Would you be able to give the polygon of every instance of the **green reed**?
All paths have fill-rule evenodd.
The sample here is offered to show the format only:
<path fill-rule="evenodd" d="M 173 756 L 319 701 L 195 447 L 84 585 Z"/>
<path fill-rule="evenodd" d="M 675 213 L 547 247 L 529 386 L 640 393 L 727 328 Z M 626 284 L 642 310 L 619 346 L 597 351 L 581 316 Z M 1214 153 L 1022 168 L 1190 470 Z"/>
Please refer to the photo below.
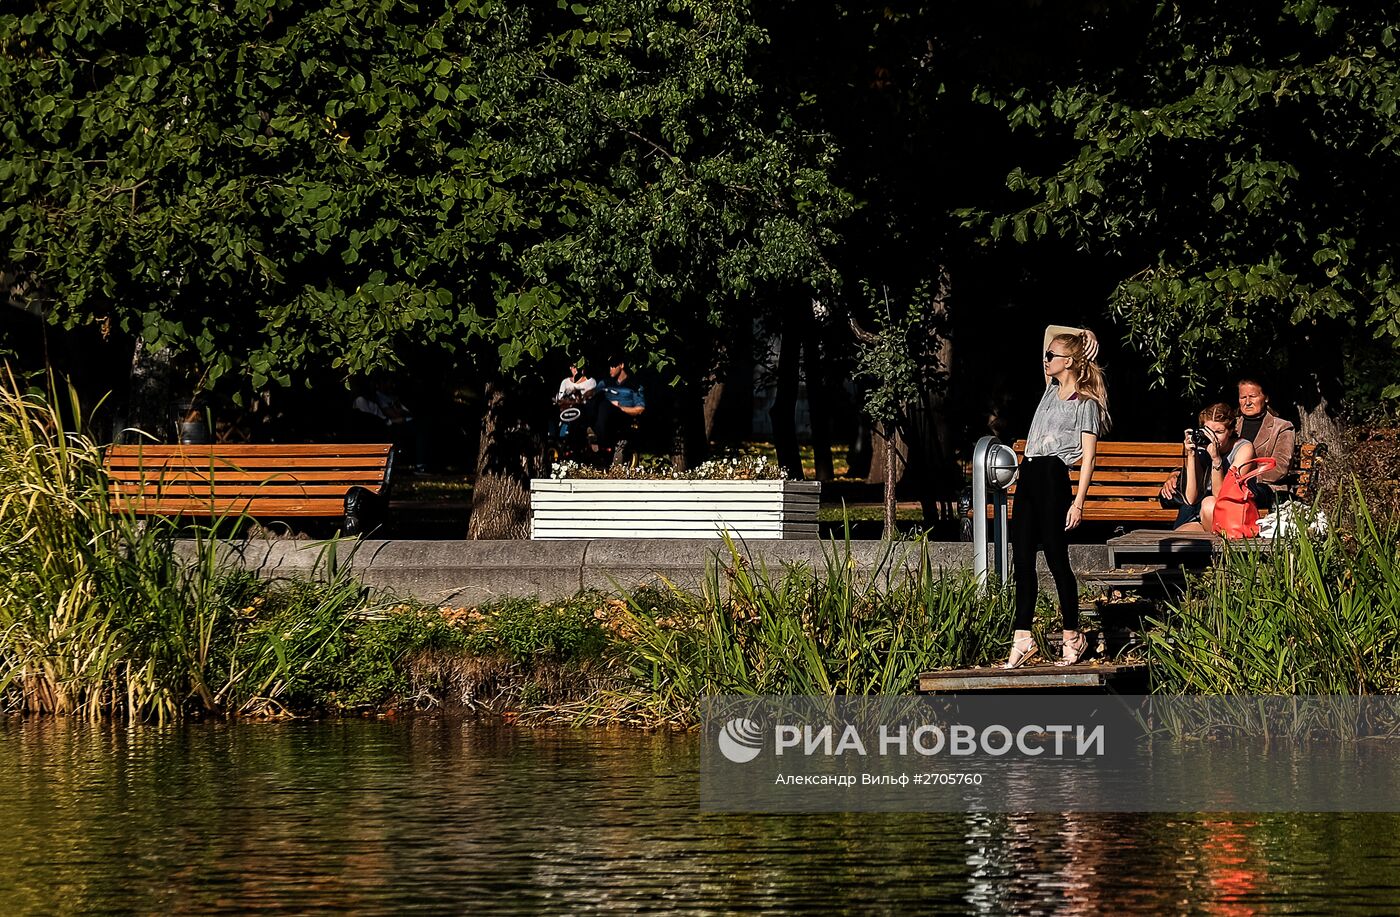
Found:
<path fill-rule="evenodd" d="M 965 573 L 949 574 L 936 568 L 923 542 L 887 543 L 873 570 L 858 570 L 849 541 L 827 543 L 822 570 L 791 564 L 776 570 L 750 561 L 732 541 L 727 543 L 728 557 L 712 565 L 699 595 L 674 588 L 636 592 L 628 596 L 615 633 L 616 661 L 624 673 L 620 687 L 605 691 L 579 708 L 582 721 L 629 721 L 647 724 L 695 722 L 703 697 L 717 695 L 773 695 L 908 694 L 924 669 L 986 664 L 1004 653 L 1009 615 L 1003 594 L 988 593 Z"/>
<path fill-rule="evenodd" d="M 1353 485 L 1341 498 L 1331 518 L 1347 522 L 1322 536 L 1302 535 L 1282 540 L 1267 555 L 1247 549 L 1229 549 L 1219 564 L 1189 583 L 1185 597 L 1152 623 L 1144 638 L 1154 692 L 1200 694 L 1388 694 L 1400 691 L 1400 527 L 1395 519 L 1374 519 L 1359 488 Z"/>
<path fill-rule="evenodd" d="M 218 520 L 206 529 L 185 529 L 193 548 L 177 551 L 177 524 L 168 518 L 137 519 L 112 508 L 99 445 L 82 430 L 82 410 L 70 388 L 62 402 L 27 393 L 8 374 L 0 380 L 0 709 L 97 717 L 113 713 L 165 722 L 192 712 L 233 713 L 271 710 L 330 647 L 352 614 L 363 613 L 368 601 L 365 592 L 344 573 L 332 573 L 315 586 L 316 600 L 298 605 L 295 616 L 270 619 L 254 608 L 240 607 L 222 563 L 226 548 L 217 536 L 230 520 Z"/>

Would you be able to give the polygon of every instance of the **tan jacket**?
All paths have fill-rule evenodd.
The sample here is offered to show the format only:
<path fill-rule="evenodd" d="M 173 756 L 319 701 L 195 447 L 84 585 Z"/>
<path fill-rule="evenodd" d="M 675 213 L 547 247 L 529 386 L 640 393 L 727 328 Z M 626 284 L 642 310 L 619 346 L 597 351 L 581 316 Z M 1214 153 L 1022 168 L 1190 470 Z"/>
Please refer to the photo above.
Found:
<path fill-rule="evenodd" d="M 1290 472 L 1294 455 L 1295 443 L 1295 430 L 1291 423 L 1271 413 L 1266 413 L 1253 443 L 1256 458 L 1271 457 L 1277 462 L 1273 469 L 1260 475 L 1259 480 L 1271 484 L 1276 483 Z M 1237 420 L 1236 430 L 1237 436 L 1242 428 L 1243 416 Z"/>

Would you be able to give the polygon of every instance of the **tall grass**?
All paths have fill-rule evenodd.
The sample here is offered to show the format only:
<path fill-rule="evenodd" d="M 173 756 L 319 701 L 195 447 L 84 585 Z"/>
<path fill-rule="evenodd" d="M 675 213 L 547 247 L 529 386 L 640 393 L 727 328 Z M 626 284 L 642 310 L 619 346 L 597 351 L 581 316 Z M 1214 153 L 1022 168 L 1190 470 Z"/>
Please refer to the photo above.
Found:
<path fill-rule="evenodd" d="M 141 521 L 112 508 L 99 445 L 81 429 L 82 410 L 70 389 L 62 402 L 24 392 L 8 373 L 0 381 L 0 708 L 95 718 L 112 712 L 164 722 L 191 712 L 230 713 L 272 710 L 331 646 L 352 615 L 363 612 L 368 600 L 364 590 L 342 573 L 316 585 L 312 602 L 274 603 L 295 613 L 268 616 L 238 603 L 238 592 L 221 566 L 218 529 L 193 530 L 193 551 L 176 551 L 176 523 L 159 517 Z"/>
<path fill-rule="evenodd" d="M 1271 553 L 1231 549 L 1212 570 L 1191 582 L 1182 601 L 1169 607 L 1143 636 L 1155 692 L 1195 694 L 1388 694 L 1400 692 L 1400 526 L 1395 518 L 1374 518 L 1358 485 L 1343 494 L 1331 518 L 1346 522 L 1322 536 L 1302 535 L 1277 544 Z"/>
<path fill-rule="evenodd" d="M 649 724 L 695 722 L 703 698 L 715 695 L 781 695 L 906 694 L 920 672 L 932 668 L 986 664 L 1004 652 L 1010 615 L 1004 594 L 987 593 L 970 575 L 947 573 L 934 567 L 926 543 L 888 543 L 873 570 L 858 570 L 848 541 L 827 543 L 823 571 L 796 564 L 776 570 L 754 565 L 729 541 L 727 563 L 712 564 L 700 595 L 673 588 L 632 593 L 614 624 L 623 686 L 604 692 L 579 708 L 582 721 L 629 721 Z"/>

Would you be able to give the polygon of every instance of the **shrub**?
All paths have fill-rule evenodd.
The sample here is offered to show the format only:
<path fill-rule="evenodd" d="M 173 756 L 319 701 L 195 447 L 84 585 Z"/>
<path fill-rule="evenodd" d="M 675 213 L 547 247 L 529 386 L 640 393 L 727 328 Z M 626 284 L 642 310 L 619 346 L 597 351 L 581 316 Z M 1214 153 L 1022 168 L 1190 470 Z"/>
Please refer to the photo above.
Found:
<path fill-rule="evenodd" d="M 605 600 L 596 593 L 586 593 L 566 601 L 545 603 L 533 598 L 510 598 L 491 603 L 466 614 L 464 620 L 467 630 L 465 647 L 478 655 L 497 655 L 515 662 L 526 663 L 546 662 L 559 663 L 578 662 L 599 657 L 607 641 L 598 610 Z"/>

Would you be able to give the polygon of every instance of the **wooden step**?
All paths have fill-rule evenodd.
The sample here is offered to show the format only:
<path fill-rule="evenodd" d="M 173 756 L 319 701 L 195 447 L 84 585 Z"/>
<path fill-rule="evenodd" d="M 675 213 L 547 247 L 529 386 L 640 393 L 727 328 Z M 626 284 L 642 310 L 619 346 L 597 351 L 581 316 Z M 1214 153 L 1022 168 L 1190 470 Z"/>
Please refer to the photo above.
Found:
<path fill-rule="evenodd" d="M 1096 661 L 1072 666 L 1036 665 L 1007 670 L 997 667 L 986 667 L 933 671 L 921 674 L 918 679 L 918 692 L 925 693 L 1084 689 L 1106 690 L 1146 678 L 1146 665 L 1141 663 L 1116 664 Z"/>

